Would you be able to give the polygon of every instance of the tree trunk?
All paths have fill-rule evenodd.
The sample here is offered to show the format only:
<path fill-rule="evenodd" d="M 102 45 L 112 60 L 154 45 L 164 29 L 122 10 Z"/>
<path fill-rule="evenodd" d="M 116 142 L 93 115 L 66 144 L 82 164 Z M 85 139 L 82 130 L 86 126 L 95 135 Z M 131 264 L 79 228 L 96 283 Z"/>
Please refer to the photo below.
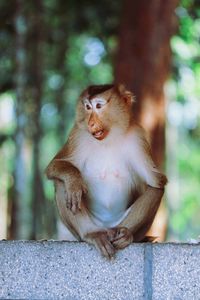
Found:
<path fill-rule="evenodd" d="M 61 82 L 59 86 L 55 92 L 55 103 L 57 106 L 58 111 L 59 121 L 57 129 L 57 133 L 58 141 L 60 146 L 64 144 L 66 138 L 65 133 L 66 135 L 66 127 L 67 113 L 69 109 L 66 111 L 66 107 L 67 99 L 65 99 L 65 90 L 67 79 L 68 74 L 65 63 L 66 59 L 66 55 L 68 47 L 68 30 L 69 26 L 68 15 L 69 3 L 64 0 L 58 0 L 57 3 L 57 10 L 59 15 L 58 26 L 57 31 L 58 31 L 56 40 L 57 44 L 56 49 L 57 47 L 55 62 L 55 69 L 56 73 L 60 76 L 60 80 Z"/>
<path fill-rule="evenodd" d="M 169 1 L 153 0 L 148 1 L 142 0 L 124 0 L 119 39 L 119 48 L 117 56 L 116 71 L 116 82 L 121 82 L 126 84 L 127 88 L 131 90 L 136 97 L 136 102 L 134 106 L 134 116 L 137 122 L 141 124 L 148 133 L 155 162 L 162 168 L 164 160 L 165 138 L 165 108 L 164 85 L 169 74 L 171 54 L 170 49 L 170 39 L 175 29 L 176 20 L 174 13 L 178 0 L 167 0 Z"/>
<path fill-rule="evenodd" d="M 13 193 L 11 229 L 10 230 L 9 238 L 19 239 L 24 239 L 29 238 L 30 229 L 27 225 L 30 212 L 29 204 L 26 198 L 26 190 L 27 184 L 26 179 L 27 177 L 25 165 L 25 134 L 24 129 L 26 125 L 27 121 L 26 117 L 24 113 L 24 107 L 26 98 L 25 94 L 26 88 L 26 42 L 27 26 L 25 14 L 24 10 L 25 8 L 25 0 L 16 0 L 16 11 L 14 23 L 15 27 L 16 39 L 16 70 L 15 74 L 16 96 L 15 114 L 16 116 L 16 128 L 14 140 L 15 140 L 15 155 L 14 178 L 14 184 Z"/>
<path fill-rule="evenodd" d="M 42 103 L 42 97 L 43 93 L 42 89 L 43 83 L 43 57 L 44 35 L 43 12 L 42 0 L 38 0 L 36 1 L 32 1 L 32 6 L 30 18 L 31 22 L 31 26 L 30 35 L 31 39 L 30 41 L 31 49 L 30 47 L 31 59 L 30 64 L 31 68 L 30 72 L 31 76 L 31 84 L 30 88 L 31 94 L 32 116 L 31 114 L 32 128 L 32 141 L 33 145 L 32 162 L 32 183 L 31 187 L 32 205 L 33 218 L 32 221 L 32 234 L 31 238 L 34 239 L 48 238 L 48 223 L 52 221 L 51 211 L 48 207 L 47 199 L 45 197 L 42 175 L 43 173 L 40 168 L 40 160 L 41 156 L 40 149 L 40 143 L 42 135 L 42 128 L 40 120 L 41 111 Z M 50 203 L 49 206 L 50 209 Z"/>

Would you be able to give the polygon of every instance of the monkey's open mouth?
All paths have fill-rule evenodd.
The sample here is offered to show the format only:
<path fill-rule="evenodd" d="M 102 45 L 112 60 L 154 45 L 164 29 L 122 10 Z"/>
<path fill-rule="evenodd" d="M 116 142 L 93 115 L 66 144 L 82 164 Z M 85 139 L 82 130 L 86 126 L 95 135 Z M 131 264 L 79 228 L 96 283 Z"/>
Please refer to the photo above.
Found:
<path fill-rule="evenodd" d="M 105 138 L 107 134 L 108 133 L 104 130 L 100 130 L 98 131 L 97 131 L 93 133 L 92 133 L 95 138 L 99 140 L 101 140 Z"/>

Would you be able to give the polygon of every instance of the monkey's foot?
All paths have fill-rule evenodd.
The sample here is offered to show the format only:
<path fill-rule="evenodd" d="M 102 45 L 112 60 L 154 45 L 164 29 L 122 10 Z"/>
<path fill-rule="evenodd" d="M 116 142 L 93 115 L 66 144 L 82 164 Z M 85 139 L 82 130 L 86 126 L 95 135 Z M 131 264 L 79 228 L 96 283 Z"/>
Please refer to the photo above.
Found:
<path fill-rule="evenodd" d="M 117 249 L 122 249 L 126 247 L 132 243 L 133 241 L 133 236 L 131 232 L 128 228 L 124 227 L 117 227 L 113 229 L 110 229 L 114 232 L 110 232 L 110 241 L 116 250 Z"/>
<path fill-rule="evenodd" d="M 141 240 L 139 241 L 142 243 L 149 243 L 147 242 L 152 243 L 156 243 L 156 240 L 159 238 L 156 236 L 146 236 Z"/>
<path fill-rule="evenodd" d="M 86 241 L 95 245 L 96 248 L 100 251 L 102 255 L 108 259 L 110 259 L 114 258 L 116 251 L 114 247 L 109 238 L 108 232 L 106 231 L 98 231 L 96 232 L 88 233 L 85 238 Z"/>

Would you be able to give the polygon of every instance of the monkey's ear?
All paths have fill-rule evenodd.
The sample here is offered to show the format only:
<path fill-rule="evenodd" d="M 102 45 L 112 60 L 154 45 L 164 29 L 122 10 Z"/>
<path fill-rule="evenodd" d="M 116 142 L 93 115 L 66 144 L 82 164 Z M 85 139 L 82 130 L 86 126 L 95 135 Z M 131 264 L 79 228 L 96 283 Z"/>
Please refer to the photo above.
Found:
<path fill-rule="evenodd" d="M 135 101 L 134 98 L 133 94 L 130 91 L 126 90 L 125 86 L 123 84 L 119 84 L 117 87 L 120 94 L 120 95 L 125 102 L 129 105 L 130 105 Z"/>
<path fill-rule="evenodd" d="M 123 98 L 128 105 L 132 105 L 133 102 L 135 102 L 133 94 L 129 91 L 125 91 L 125 92 L 122 97 L 123 97 Z"/>

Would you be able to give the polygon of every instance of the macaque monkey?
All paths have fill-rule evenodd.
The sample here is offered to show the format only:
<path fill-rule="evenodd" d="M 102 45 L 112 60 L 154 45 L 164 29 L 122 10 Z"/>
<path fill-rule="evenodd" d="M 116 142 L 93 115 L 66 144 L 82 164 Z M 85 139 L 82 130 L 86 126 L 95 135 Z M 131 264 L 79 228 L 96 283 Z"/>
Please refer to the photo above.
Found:
<path fill-rule="evenodd" d="M 164 187 L 167 182 L 166 177 L 157 168 L 152 159 L 150 147 L 146 139 L 143 129 L 134 122 L 132 107 L 134 100 L 132 93 L 126 90 L 123 85 L 99 85 L 87 87 L 80 96 L 77 106 L 75 124 L 66 143 L 49 164 L 46 170 L 47 177 L 55 181 L 56 200 L 61 219 L 69 230 L 78 241 L 85 241 L 95 245 L 105 257 L 112 258 L 118 249 L 123 249 L 133 242 L 138 242 L 143 240 L 152 223 L 164 192 Z"/>

